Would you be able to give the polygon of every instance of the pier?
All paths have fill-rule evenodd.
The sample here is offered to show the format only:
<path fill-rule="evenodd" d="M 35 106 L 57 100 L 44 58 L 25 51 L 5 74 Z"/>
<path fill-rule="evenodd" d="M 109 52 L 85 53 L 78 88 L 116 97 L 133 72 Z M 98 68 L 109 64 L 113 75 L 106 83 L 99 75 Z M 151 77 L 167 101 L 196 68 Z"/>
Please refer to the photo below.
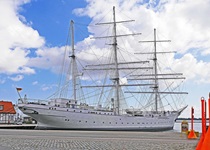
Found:
<path fill-rule="evenodd" d="M 0 124 L 0 129 L 35 129 L 36 125 L 37 124 L 24 124 L 20 125 L 12 124 Z"/>
<path fill-rule="evenodd" d="M 68 130 L 20 130 L 0 129 L 0 150 L 8 150 L 12 149 L 17 150 L 27 150 L 31 149 L 36 150 L 67 150 L 71 149 L 78 150 L 76 149 L 82 150 L 84 149 L 87 150 L 101 149 L 106 150 L 176 150 L 174 149 L 194 150 L 198 141 L 199 140 L 188 140 L 186 136 L 174 131 L 162 132 L 143 132 L 109 131 L 90 131 Z"/>

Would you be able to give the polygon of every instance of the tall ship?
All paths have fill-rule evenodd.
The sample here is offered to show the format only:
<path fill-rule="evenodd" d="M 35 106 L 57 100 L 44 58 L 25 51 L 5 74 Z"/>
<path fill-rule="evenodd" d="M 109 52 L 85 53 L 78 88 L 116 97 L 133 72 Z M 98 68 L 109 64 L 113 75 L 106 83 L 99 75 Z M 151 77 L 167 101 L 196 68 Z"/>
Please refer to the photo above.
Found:
<path fill-rule="evenodd" d="M 119 34 L 117 29 L 120 24 L 132 22 L 134 20 L 116 21 L 115 10 L 113 6 L 112 20 L 109 22 L 99 23 L 96 25 L 111 26 L 105 29 L 111 29 L 112 34 L 100 37 L 92 37 L 94 41 L 99 39 L 99 43 L 105 42 L 105 47 L 101 46 L 100 50 L 91 49 L 88 51 L 76 51 L 74 43 L 74 22 L 71 21 L 70 33 L 71 41 L 71 47 L 68 45 L 66 49 L 70 48 L 70 52 L 65 55 L 63 62 L 62 75 L 59 82 L 57 91 L 48 99 L 44 100 L 36 100 L 20 96 L 18 103 L 19 109 L 25 114 L 33 118 L 38 122 L 36 128 L 43 129 L 68 129 L 101 130 L 125 130 L 148 131 L 160 131 L 173 129 L 174 123 L 177 118 L 187 106 L 183 104 L 184 97 L 188 92 L 183 92 L 182 84 L 185 79 L 182 73 L 176 73 L 163 63 L 159 63 L 160 58 L 164 58 L 162 56 L 172 52 L 162 51 L 157 50 L 157 44 L 161 42 L 171 42 L 168 40 L 157 40 L 156 29 L 154 29 L 154 39 L 145 41 L 139 41 L 134 38 L 137 44 L 141 45 L 152 44 L 152 48 L 149 52 L 144 46 L 138 50 L 126 49 L 122 48 L 119 43 L 124 45 L 128 44 L 122 39 L 132 36 L 137 36 L 141 33 Z M 85 58 L 84 52 L 87 57 Z"/>

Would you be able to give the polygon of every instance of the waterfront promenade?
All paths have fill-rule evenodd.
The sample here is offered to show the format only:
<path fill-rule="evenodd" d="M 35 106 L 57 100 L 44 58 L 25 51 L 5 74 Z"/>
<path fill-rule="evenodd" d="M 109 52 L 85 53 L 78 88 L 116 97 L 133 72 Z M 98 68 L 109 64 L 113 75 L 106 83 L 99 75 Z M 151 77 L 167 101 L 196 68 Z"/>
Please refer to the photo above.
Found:
<path fill-rule="evenodd" d="M 138 132 L 116 131 L 88 131 L 66 130 L 27 130 L 5 129 L 0 129 L 0 150 L 194 150 L 198 140 L 188 140 L 184 134 L 181 135 L 180 133 L 172 131 L 164 132 Z"/>

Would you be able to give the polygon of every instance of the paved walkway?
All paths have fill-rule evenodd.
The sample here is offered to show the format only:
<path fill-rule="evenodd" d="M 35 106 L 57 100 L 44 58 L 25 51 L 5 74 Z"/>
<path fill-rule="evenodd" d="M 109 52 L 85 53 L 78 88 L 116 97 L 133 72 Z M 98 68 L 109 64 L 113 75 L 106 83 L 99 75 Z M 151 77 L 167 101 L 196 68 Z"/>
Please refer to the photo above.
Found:
<path fill-rule="evenodd" d="M 106 131 L 72 131 L 60 130 L 18 130 L 0 129 L 0 150 L 62 150 L 194 150 L 198 140 L 190 140 L 186 139 L 186 135 L 171 131 L 169 132 L 140 132 Z"/>

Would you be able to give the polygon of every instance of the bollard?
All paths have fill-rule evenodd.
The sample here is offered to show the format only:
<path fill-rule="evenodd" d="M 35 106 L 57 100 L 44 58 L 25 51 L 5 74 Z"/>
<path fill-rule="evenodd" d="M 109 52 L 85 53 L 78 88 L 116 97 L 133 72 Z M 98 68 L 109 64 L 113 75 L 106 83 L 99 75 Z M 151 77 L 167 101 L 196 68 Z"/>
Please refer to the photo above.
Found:
<path fill-rule="evenodd" d="M 188 135 L 188 139 L 196 139 L 197 137 L 195 133 L 193 128 L 194 114 L 194 109 L 192 106 L 191 111 L 191 129 L 189 134 Z"/>
<path fill-rule="evenodd" d="M 201 148 L 201 150 L 210 150 L 210 129 L 209 131 L 208 129 L 206 133 L 206 128 L 205 129 L 205 134 Z M 210 103 L 210 93 L 209 96 L 208 103 Z M 209 115 L 210 113 L 210 107 L 208 109 Z M 205 119 L 205 123 L 206 125 L 206 121 Z M 210 106 L 210 104 L 208 105 Z"/>
<path fill-rule="evenodd" d="M 184 120 L 181 122 L 181 132 L 183 133 L 187 133 L 189 128 L 188 122 Z"/>
<path fill-rule="evenodd" d="M 196 150 L 209 150 L 210 148 L 210 130 L 207 130 L 206 125 L 206 105 L 205 105 L 206 103 L 203 97 L 202 97 L 201 101 L 202 109 L 202 134 L 200 139 L 197 145 Z M 210 125 L 210 94 L 209 92 L 208 106 L 209 122 Z"/>

